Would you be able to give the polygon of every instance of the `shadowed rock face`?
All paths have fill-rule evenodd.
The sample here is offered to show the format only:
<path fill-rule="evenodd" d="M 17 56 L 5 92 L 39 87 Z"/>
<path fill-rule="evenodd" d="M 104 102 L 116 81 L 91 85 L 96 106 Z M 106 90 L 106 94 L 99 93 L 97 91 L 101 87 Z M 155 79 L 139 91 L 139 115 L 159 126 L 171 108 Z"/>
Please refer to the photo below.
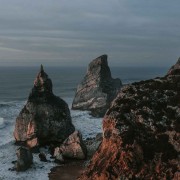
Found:
<path fill-rule="evenodd" d="M 121 90 L 104 117 L 103 122 L 103 139 L 102 143 L 94 155 L 88 166 L 79 179 L 84 180 L 94 180 L 137 179 L 174 179 L 178 180 L 180 167 L 179 164 L 178 154 L 180 153 L 180 74 L 175 73 L 175 75 L 171 73 L 165 77 L 134 83 L 123 88 Z"/>
<path fill-rule="evenodd" d="M 120 89 L 122 85 L 120 79 L 112 79 L 110 70 L 108 64 L 107 59 L 107 55 L 102 55 L 90 63 L 86 74 L 84 78 L 80 84 L 78 85 L 74 100 L 73 99 L 72 109 L 87 110 L 91 111 L 92 116 L 103 117 L 106 111 L 109 107 L 111 102 L 115 97 Z"/>
<path fill-rule="evenodd" d="M 40 70 L 34 82 L 34 87 L 33 87 L 26 104 L 20 113 L 16 120 L 14 135 L 16 142 L 24 142 L 27 146 L 31 147 L 35 147 L 42 144 L 48 144 L 54 142 L 61 142 L 67 138 L 70 134 L 74 132 L 75 129 L 73 125 L 72 125 L 70 113 L 68 106 L 65 101 L 58 97 L 53 94 L 52 89 L 52 83 L 48 76 L 44 71 L 42 65 Z"/>
<path fill-rule="evenodd" d="M 28 169 L 33 163 L 33 156 L 30 150 L 26 148 L 22 147 L 18 148 L 16 152 L 17 158 L 17 162 L 15 163 L 15 167 L 14 167 L 16 171 L 24 171 Z"/>

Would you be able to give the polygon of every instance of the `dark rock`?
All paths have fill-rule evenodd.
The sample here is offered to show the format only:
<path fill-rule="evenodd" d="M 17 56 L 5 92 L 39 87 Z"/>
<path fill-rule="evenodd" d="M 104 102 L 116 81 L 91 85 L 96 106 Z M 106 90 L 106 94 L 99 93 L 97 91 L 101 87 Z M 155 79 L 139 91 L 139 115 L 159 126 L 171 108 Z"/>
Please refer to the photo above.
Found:
<path fill-rule="evenodd" d="M 34 82 L 34 87 L 33 87 L 26 104 L 20 113 L 16 120 L 14 135 L 16 142 L 24 142 L 28 147 L 32 148 L 41 145 L 59 142 L 63 142 L 70 134 L 74 132 L 75 129 L 73 125 L 72 125 L 70 113 L 68 106 L 66 102 L 60 98 L 54 95 L 52 91 L 52 83 L 48 76 L 44 71 L 42 65 L 40 70 Z"/>
<path fill-rule="evenodd" d="M 61 155 L 62 153 L 63 157 L 73 159 L 85 159 L 87 154 L 87 150 L 85 145 L 82 139 L 82 137 L 79 131 L 76 131 L 68 137 L 63 143 L 59 148 L 58 146 L 55 150 L 55 152 L 54 154 L 55 158 L 59 156 L 60 153 Z"/>
<path fill-rule="evenodd" d="M 55 155 L 54 153 L 55 157 L 55 163 L 62 164 L 66 163 L 65 162 L 62 152 L 60 149 L 56 148 L 55 151 Z"/>
<path fill-rule="evenodd" d="M 98 133 L 96 136 L 95 141 L 102 141 L 103 137 L 102 133 Z"/>
<path fill-rule="evenodd" d="M 18 171 L 24 171 L 31 167 L 31 166 L 33 163 L 33 157 L 31 151 L 27 148 L 23 147 L 19 147 L 21 148 L 18 148 L 16 153 L 17 157 L 17 162 L 15 164 L 15 170 Z"/>
<path fill-rule="evenodd" d="M 180 168 L 179 166 L 180 140 L 180 125 L 179 121 L 180 113 L 180 87 L 178 84 L 180 81 L 180 76 L 172 73 L 172 74 L 162 78 L 158 78 L 140 82 L 129 85 L 121 89 L 121 90 L 104 117 L 103 122 L 103 140 L 101 144 L 83 173 L 79 179 L 84 180 L 96 179 L 101 180 L 132 179 L 173 179 L 178 180 Z"/>
<path fill-rule="evenodd" d="M 40 154 L 39 152 L 39 155 L 40 161 L 47 162 L 48 162 L 45 154 L 41 152 Z"/>
<path fill-rule="evenodd" d="M 74 100 L 73 99 L 72 109 L 77 110 L 86 110 L 90 111 L 93 116 L 100 117 L 104 116 L 104 115 L 106 111 L 109 107 L 112 100 L 116 97 L 117 93 L 120 89 L 122 86 L 120 79 L 112 79 L 110 69 L 108 65 L 107 59 L 107 55 L 102 55 L 90 63 L 86 74 L 84 78 L 80 84 L 78 85 Z"/>

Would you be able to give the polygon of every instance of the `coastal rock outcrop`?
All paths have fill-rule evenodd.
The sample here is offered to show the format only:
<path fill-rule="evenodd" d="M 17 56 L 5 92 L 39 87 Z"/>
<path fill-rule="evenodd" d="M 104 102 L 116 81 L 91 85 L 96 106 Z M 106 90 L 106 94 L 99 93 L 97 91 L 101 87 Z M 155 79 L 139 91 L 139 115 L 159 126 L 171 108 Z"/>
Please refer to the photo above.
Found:
<path fill-rule="evenodd" d="M 79 179 L 84 180 L 100 180 L 135 179 L 171 179 L 178 180 L 180 176 L 179 156 L 180 150 L 180 73 L 179 68 L 176 68 L 176 73 L 169 72 L 165 77 L 152 79 L 131 84 L 123 87 L 107 112 L 103 120 L 103 140 L 101 144 L 83 173 Z"/>
<path fill-rule="evenodd" d="M 61 154 L 65 158 L 78 159 L 82 160 L 80 159 L 85 159 L 87 154 L 87 151 L 86 146 L 83 141 L 82 138 L 82 136 L 79 131 L 76 131 L 68 137 L 59 148 L 58 146 L 55 150 L 54 156 L 55 158 L 58 157 L 57 160 L 58 160 Z"/>
<path fill-rule="evenodd" d="M 176 64 L 171 67 L 167 74 L 170 75 L 175 75 L 178 74 L 176 75 L 180 74 L 180 58 L 179 58 Z"/>
<path fill-rule="evenodd" d="M 29 96 L 27 103 L 21 111 L 16 120 L 15 128 L 14 132 L 14 136 L 17 143 L 24 143 L 31 148 L 46 144 L 58 142 L 59 143 L 63 142 L 69 135 L 73 133 L 75 129 L 71 121 L 70 111 L 66 102 L 60 98 L 54 95 L 52 89 L 52 81 L 45 72 L 42 66 L 34 82 L 34 86 Z"/>
<path fill-rule="evenodd" d="M 90 63 L 86 74 L 84 78 L 80 84 L 78 85 L 74 100 L 73 99 L 72 109 L 77 110 L 86 110 L 90 111 L 93 116 L 99 117 L 103 117 L 106 111 L 109 107 L 111 102 L 116 96 L 122 85 L 121 80 L 117 78 L 118 79 L 112 79 L 111 74 L 110 68 L 109 68 L 107 59 L 107 55 L 103 55 L 95 59 Z"/>
<path fill-rule="evenodd" d="M 21 148 L 18 148 L 16 152 L 17 158 L 17 162 L 15 164 L 15 170 L 18 171 L 24 171 L 31 167 L 31 166 L 33 163 L 33 156 L 30 150 L 24 147 L 19 147 Z"/>

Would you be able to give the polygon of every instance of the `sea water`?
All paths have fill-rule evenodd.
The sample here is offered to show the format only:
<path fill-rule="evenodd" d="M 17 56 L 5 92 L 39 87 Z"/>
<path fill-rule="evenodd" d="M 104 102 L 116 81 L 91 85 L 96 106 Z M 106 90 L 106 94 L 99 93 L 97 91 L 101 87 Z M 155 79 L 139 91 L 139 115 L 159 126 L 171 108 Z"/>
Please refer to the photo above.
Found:
<path fill-rule="evenodd" d="M 13 166 L 12 161 L 16 160 L 16 156 L 15 153 L 17 148 L 14 144 L 13 132 L 16 118 L 21 110 L 25 104 L 31 89 L 33 85 L 33 82 L 39 70 L 39 67 L 0 67 L 0 180 L 4 179 L 8 180 L 25 179 L 31 180 L 42 179 L 44 180 L 48 179 L 48 174 L 51 168 L 55 166 L 54 162 L 50 163 L 39 162 L 38 155 L 34 155 L 34 163 L 33 167 L 25 172 L 18 173 L 7 170 Z M 43 67 L 51 79 L 53 83 L 53 90 L 54 94 L 60 97 L 66 101 L 71 109 L 73 98 L 78 84 L 82 79 L 86 72 L 86 67 Z M 148 67 L 112 67 L 111 70 L 113 78 L 120 78 L 123 84 L 127 84 L 138 81 L 152 78 L 165 75 L 168 69 L 169 68 L 163 67 L 158 68 Z M 85 111 L 77 111 L 71 110 L 72 121 L 75 126 L 77 130 L 81 131 L 84 139 L 91 137 L 95 137 L 97 133 L 102 132 L 102 118 L 95 118 L 89 115 L 89 113 Z"/>

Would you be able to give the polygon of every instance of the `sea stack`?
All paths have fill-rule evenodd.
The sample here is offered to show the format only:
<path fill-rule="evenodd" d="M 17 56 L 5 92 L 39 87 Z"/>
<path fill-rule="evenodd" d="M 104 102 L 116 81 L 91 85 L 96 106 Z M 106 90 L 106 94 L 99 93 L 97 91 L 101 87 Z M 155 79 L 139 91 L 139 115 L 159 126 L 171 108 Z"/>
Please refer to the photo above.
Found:
<path fill-rule="evenodd" d="M 52 81 L 45 72 L 42 65 L 41 66 L 40 71 L 37 76 L 34 82 L 34 87 L 33 87 L 26 104 L 18 116 L 16 120 L 15 128 L 14 132 L 14 136 L 17 143 L 22 143 L 26 145 L 31 148 L 46 144 L 54 143 L 58 142 L 59 143 L 63 142 L 69 135 L 73 133 L 75 129 L 71 121 L 70 111 L 66 102 L 60 98 L 54 95 L 52 89 Z"/>
<path fill-rule="evenodd" d="M 123 87 L 107 112 L 103 120 L 103 139 L 102 143 L 98 149 L 84 172 L 79 179 L 84 180 L 96 179 L 101 180 L 134 179 L 171 179 L 178 180 L 180 176 L 179 158 L 180 148 L 180 68 L 174 68 L 177 73 L 169 73 L 165 77 L 153 79 L 136 83 Z M 178 67 L 179 61 L 178 62 L 174 67 Z"/>
<path fill-rule="evenodd" d="M 180 58 L 179 58 L 176 64 L 171 67 L 167 74 L 168 75 L 175 75 L 178 74 L 176 75 L 180 74 Z"/>
<path fill-rule="evenodd" d="M 121 80 L 117 78 L 118 79 L 113 79 L 111 76 L 111 72 L 109 66 L 108 67 L 107 55 L 103 55 L 95 59 L 90 63 L 86 74 L 84 78 L 80 84 L 78 85 L 74 100 L 73 99 L 72 109 L 77 110 L 86 110 L 90 111 L 93 116 L 98 117 L 103 117 L 106 111 L 109 107 L 111 102 L 116 96 L 118 92 L 122 86 Z"/>

